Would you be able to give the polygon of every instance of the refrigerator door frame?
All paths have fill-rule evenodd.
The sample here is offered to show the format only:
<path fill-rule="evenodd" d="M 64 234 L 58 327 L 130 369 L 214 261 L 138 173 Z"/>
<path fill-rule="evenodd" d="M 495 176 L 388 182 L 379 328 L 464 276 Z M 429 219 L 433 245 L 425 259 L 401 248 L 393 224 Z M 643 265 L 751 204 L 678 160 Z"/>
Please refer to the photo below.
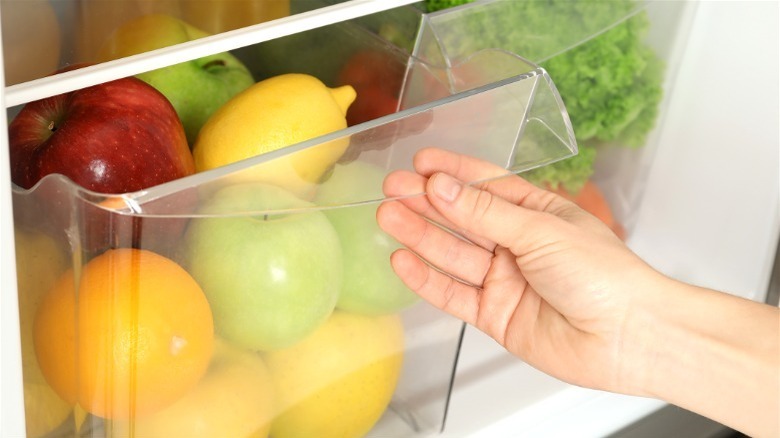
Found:
<path fill-rule="evenodd" d="M 7 132 L 0 134 L 0 358 L 0 431 L 0 436 L 26 436 L 23 395 L 21 349 L 15 258 L 14 231 L 11 194 L 11 183 Z M 1 112 L 0 121 L 3 126 L 7 126 L 6 110 Z M 0 83 L 5 83 L 4 72 L 0 68 Z M 5 104 L 4 93 L 0 92 L 0 100 Z M 2 47 L 0 47 L 0 59 L 2 59 Z"/>

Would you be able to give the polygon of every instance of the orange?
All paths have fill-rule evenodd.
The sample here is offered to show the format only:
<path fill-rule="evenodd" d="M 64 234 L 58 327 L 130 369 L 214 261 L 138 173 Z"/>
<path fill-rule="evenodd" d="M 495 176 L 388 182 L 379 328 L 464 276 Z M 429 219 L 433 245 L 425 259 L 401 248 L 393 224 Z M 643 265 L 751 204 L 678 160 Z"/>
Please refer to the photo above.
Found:
<path fill-rule="evenodd" d="M 198 2 L 183 0 L 180 4 L 183 19 L 191 24 L 208 32 L 214 34 L 244 27 L 290 15 L 290 0 L 255 1 L 241 0 L 202 0 Z"/>
<path fill-rule="evenodd" d="M 2 8 L 2 44 L 6 85 L 12 85 L 48 76 L 58 69 L 62 48 L 63 35 L 53 3 L 48 0 L 27 0 L 23 1 L 1 0 L 0 4 Z"/>
<path fill-rule="evenodd" d="M 66 272 L 41 302 L 33 325 L 33 340 L 40 367 L 46 380 L 61 397 L 71 403 L 77 403 L 88 412 L 106 418 L 133 418 L 159 410 L 171 404 L 197 384 L 207 369 L 213 351 L 214 335 L 211 309 L 200 287 L 185 270 L 173 261 L 150 251 L 133 249 L 110 250 L 87 263 L 79 273 Z"/>

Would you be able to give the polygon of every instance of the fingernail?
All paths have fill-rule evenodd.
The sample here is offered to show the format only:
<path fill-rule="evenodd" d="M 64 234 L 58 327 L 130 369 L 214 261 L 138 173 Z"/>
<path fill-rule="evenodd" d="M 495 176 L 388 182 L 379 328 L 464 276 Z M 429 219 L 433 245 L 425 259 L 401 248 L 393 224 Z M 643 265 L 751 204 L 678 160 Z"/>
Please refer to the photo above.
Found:
<path fill-rule="evenodd" d="M 461 186 L 460 182 L 448 175 L 444 174 L 439 174 L 434 178 L 433 185 L 433 190 L 436 195 L 446 201 L 451 202 L 455 200 L 461 190 Z"/>

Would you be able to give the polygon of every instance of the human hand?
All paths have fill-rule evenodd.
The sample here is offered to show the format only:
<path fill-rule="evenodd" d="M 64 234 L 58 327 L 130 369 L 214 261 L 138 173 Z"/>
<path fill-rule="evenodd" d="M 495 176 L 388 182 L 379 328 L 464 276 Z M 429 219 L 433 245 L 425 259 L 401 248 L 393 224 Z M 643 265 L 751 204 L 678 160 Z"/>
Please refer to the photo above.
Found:
<path fill-rule="evenodd" d="M 779 436 L 780 370 L 780 308 L 674 280 L 655 271 L 635 255 L 603 223 L 564 198 L 538 188 L 499 167 L 469 157 L 437 149 L 421 150 L 414 159 L 415 172 L 401 171 L 390 174 L 383 185 L 386 196 L 400 198 L 380 204 L 376 217 L 381 227 L 407 247 L 391 255 L 392 267 L 407 285 L 430 303 L 479 328 L 532 366 L 569 383 L 599 389 L 658 398 L 700 414 L 752 436 Z M 466 186 L 460 181 L 481 181 Z"/>
<path fill-rule="evenodd" d="M 635 303 L 667 280 L 634 255 L 612 231 L 597 219 L 558 195 L 538 188 L 500 167 L 469 157 L 437 149 L 419 151 L 414 160 L 415 172 L 401 171 L 388 175 L 383 188 L 387 196 L 405 198 L 381 204 L 376 215 L 380 226 L 407 247 L 394 253 L 391 260 L 394 269 L 407 286 L 431 303 L 485 332 L 510 351 L 537 368 L 563 380 L 578 385 L 621 392 L 632 392 L 639 370 L 633 343 L 628 340 Z M 461 238 L 431 223 L 432 221 L 458 234 Z M 486 181 L 464 186 L 460 181 Z M 424 192 L 428 195 L 406 197 Z"/>

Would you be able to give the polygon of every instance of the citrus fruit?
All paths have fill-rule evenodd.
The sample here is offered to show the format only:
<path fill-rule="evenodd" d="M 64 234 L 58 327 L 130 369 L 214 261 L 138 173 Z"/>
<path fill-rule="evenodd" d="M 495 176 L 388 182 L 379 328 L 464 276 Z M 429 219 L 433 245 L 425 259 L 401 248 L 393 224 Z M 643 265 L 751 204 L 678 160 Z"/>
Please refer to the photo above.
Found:
<path fill-rule="evenodd" d="M 179 15 L 178 0 L 144 0 L 128 1 L 96 0 L 94 1 L 81 1 L 77 6 L 73 7 L 73 21 L 69 27 L 70 32 L 67 36 L 73 51 L 70 55 L 78 62 L 95 63 L 102 47 L 114 31 L 128 21 L 135 19 L 147 14 L 157 13 Z"/>
<path fill-rule="evenodd" d="M 245 438 L 250 437 L 264 438 L 268 436 L 274 405 L 273 387 L 267 367 L 259 355 L 236 347 L 219 338 L 215 343 L 214 354 L 206 374 L 195 387 L 170 406 L 156 413 L 140 418 L 133 422 L 119 420 L 113 421 L 108 435 L 116 438 L 130 436 L 149 438 L 166 438 L 175 437 L 198 438 L 231 437 Z"/>
<path fill-rule="evenodd" d="M 61 29 L 53 3 L 47 0 L 28 0 L 22 1 L 2 0 L 2 44 L 6 85 L 11 85 L 48 76 L 58 68 L 62 50 L 61 43 L 62 38 Z"/>
<path fill-rule="evenodd" d="M 15 233 L 16 264 L 21 342 L 26 433 L 29 437 L 43 436 L 58 427 L 71 413 L 72 405 L 63 400 L 47 383 L 41 371 L 35 354 L 33 340 L 33 321 L 39 304 L 68 266 L 66 252 L 49 236 L 38 231 L 16 228 Z"/>
<path fill-rule="evenodd" d="M 109 418 L 131 418 L 156 411 L 172 403 L 195 385 L 205 372 L 211 357 L 214 337 L 211 309 L 201 289 L 184 269 L 169 259 L 149 251 L 133 249 L 117 249 L 108 251 L 90 261 L 76 275 L 72 269 L 61 276 L 40 304 L 33 326 L 33 337 L 37 358 L 46 381 L 67 403 L 78 404 L 93 415 Z"/>
<path fill-rule="evenodd" d="M 314 76 L 303 74 L 283 74 L 258 82 L 232 98 L 215 112 L 202 127 L 193 149 L 196 171 L 205 171 L 278 149 L 346 128 L 346 111 L 356 96 L 353 87 L 346 85 L 336 88 L 329 88 Z M 339 138 L 289 154 L 250 169 L 244 177 L 250 180 L 278 185 L 301 195 L 310 193 L 319 179 L 341 156 L 348 146 L 349 138 Z"/>
<path fill-rule="evenodd" d="M 271 425 L 271 435 L 275 438 L 298 437 L 360 437 L 369 432 L 387 408 L 400 376 L 403 357 L 404 337 L 400 318 L 396 315 L 371 317 L 337 311 L 311 335 L 292 347 L 267 353 L 265 357 L 275 384 L 280 412 Z"/>
<path fill-rule="evenodd" d="M 200 129 L 210 115 L 236 94 L 255 83 L 253 76 L 243 63 L 227 51 L 174 65 L 137 74 L 136 77 L 151 85 L 163 94 L 174 107 L 183 125 L 187 137 L 188 145 L 192 146 Z M 152 13 L 124 22 L 105 40 L 97 59 L 101 62 L 118 59 L 210 36 L 209 34 L 170 14 Z"/>
<path fill-rule="evenodd" d="M 180 7 L 182 11 L 182 18 L 195 26 L 213 34 L 219 33 L 283 17 L 290 15 L 290 0 L 258 1 L 236 0 L 202 0 L 198 2 L 186 1 L 180 1 Z"/>

